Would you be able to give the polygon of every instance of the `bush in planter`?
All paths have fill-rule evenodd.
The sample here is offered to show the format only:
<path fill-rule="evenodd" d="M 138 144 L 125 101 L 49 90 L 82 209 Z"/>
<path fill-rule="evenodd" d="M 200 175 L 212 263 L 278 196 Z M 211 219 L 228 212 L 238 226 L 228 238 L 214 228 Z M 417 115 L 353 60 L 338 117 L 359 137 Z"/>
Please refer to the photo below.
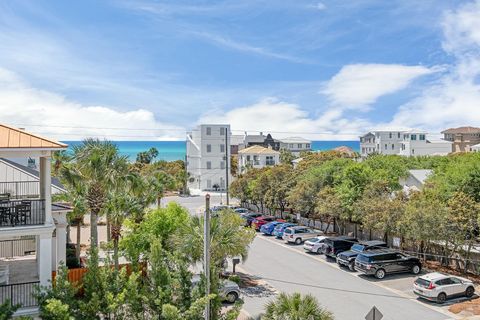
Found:
<path fill-rule="evenodd" d="M 67 245 L 66 258 L 66 264 L 67 268 L 71 269 L 74 268 L 79 268 L 80 266 L 80 262 L 78 258 L 76 256 L 76 252 L 75 248 L 72 248 Z"/>

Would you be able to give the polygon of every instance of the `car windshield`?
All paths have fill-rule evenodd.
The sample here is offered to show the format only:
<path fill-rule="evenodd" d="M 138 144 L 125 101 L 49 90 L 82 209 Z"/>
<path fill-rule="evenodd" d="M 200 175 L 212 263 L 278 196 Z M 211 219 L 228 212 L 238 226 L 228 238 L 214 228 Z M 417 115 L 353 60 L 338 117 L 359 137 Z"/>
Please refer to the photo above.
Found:
<path fill-rule="evenodd" d="M 420 286 L 425 287 L 429 287 L 430 283 L 430 281 L 422 278 L 419 278 L 415 280 L 415 283 Z"/>
<path fill-rule="evenodd" d="M 320 241 L 320 239 L 318 238 L 314 238 L 307 241 L 310 242 L 315 243 Z"/>
<path fill-rule="evenodd" d="M 352 251 L 360 252 L 364 251 L 364 246 L 360 244 L 354 244 L 351 248 Z"/>
<path fill-rule="evenodd" d="M 367 263 L 371 261 L 372 259 L 371 257 L 360 254 L 361 255 L 358 255 L 356 259 L 357 259 L 357 261 L 361 262 L 365 262 Z"/>

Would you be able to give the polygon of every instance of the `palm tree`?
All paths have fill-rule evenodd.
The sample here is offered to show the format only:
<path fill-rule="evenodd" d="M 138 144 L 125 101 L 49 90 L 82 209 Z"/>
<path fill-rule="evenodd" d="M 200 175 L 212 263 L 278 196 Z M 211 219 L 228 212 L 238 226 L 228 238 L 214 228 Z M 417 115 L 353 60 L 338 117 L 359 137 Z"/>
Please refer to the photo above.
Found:
<path fill-rule="evenodd" d="M 171 190 L 175 184 L 175 181 L 172 176 L 165 172 L 161 171 L 155 171 L 149 180 L 150 185 L 152 189 L 151 191 L 156 195 L 156 199 L 157 208 L 160 208 L 161 204 L 161 200 L 164 195 L 166 190 Z"/>
<path fill-rule="evenodd" d="M 97 139 L 85 139 L 81 145 L 73 146 L 73 163 L 71 175 L 77 183 L 83 184 L 85 191 L 85 199 L 90 213 L 91 243 L 92 247 L 98 247 L 98 238 L 97 223 L 98 217 L 105 205 L 108 192 L 116 182 L 116 180 L 122 178 L 127 171 L 128 165 L 127 158 L 119 155 L 117 146 L 109 141 L 101 141 Z"/>
<path fill-rule="evenodd" d="M 224 260 L 229 257 L 241 256 L 246 258 L 248 252 L 248 248 L 255 236 L 255 231 L 250 228 L 244 228 L 244 220 L 232 211 L 224 211 L 210 219 L 210 250 L 212 262 L 220 268 Z M 190 220 L 188 224 L 182 229 L 175 240 L 176 246 L 184 250 L 193 262 L 198 262 L 203 258 L 204 221 L 203 217 L 193 216 Z"/>
<path fill-rule="evenodd" d="M 126 187 L 125 189 L 116 191 L 111 193 L 105 207 L 109 215 L 111 226 L 110 230 L 113 243 L 114 255 L 113 257 L 116 270 L 119 268 L 119 242 L 121 235 L 121 231 L 124 220 L 131 215 L 142 213 L 144 209 L 141 203 L 129 193 L 129 191 Z"/>
<path fill-rule="evenodd" d="M 332 314 L 328 311 L 319 306 L 319 304 L 315 297 L 310 294 L 303 296 L 299 293 L 294 293 L 290 295 L 282 293 L 275 300 L 268 303 L 265 308 L 265 314 L 261 316 L 261 320 L 333 320 L 334 318 Z"/>

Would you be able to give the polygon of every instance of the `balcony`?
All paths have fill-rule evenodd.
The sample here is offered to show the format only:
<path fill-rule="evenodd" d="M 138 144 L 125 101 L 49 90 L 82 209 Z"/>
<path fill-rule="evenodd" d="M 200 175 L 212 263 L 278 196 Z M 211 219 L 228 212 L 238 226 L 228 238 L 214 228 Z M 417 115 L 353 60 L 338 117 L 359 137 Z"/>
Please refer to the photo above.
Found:
<path fill-rule="evenodd" d="M 7 227 L 28 226 L 43 225 L 45 222 L 45 201 L 44 199 L 12 200 L 4 199 L 0 201 L 0 227 Z"/>
<path fill-rule="evenodd" d="M 35 291 L 35 288 L 39 286 L 39 281 L 28 282 L 11 284 L 0 285 L 0 305 L 8 301 L 12 306 L 19 305 L 23 308 L 37 307 L 38 303 L 34 295 Z"/>

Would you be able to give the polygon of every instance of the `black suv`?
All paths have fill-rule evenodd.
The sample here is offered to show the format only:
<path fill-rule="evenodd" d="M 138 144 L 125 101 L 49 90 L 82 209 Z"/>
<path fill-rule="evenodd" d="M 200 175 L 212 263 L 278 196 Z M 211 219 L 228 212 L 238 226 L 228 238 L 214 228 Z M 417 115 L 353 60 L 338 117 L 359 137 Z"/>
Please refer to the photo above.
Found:
<path fill-rule="evenodd" d="M 347 236 L 341 236 L 337 237 L 327 238 L 324 243 L 324 252 L 326 257 L 329 258 L 336 258 L 337 255 L 342 252 L 349 250 L 352 246 L 353 245 L 359 241 L 356 238 Z"/>
<path fill-rule="evenodd" d="M 350 250 L 337 254 L 337 262 L 340 266 L 344 266 L 348 267 L 351 271 L 355 271 L 355 260 L 358 254 L 367 251 L 376 249 L 387 248 L 387 244 L 382 241 L 372 240 L 374 241 L 367 241 L 354 244 L 353 245 Z"/>
<path fill-rule="evenodd" d="M 393 273 L 411 272 L 414 274 L 420 273 L 422 265 L 419 259 L 415 257 L 407 255 L 391 249 L 378 249 L 360 253 L 359 253 L 355 261 L 355 270 L 363 273 L 367 275 L 373 275 L 377 278 L 380 279 L 384 278 L 386 274 Z"/>

